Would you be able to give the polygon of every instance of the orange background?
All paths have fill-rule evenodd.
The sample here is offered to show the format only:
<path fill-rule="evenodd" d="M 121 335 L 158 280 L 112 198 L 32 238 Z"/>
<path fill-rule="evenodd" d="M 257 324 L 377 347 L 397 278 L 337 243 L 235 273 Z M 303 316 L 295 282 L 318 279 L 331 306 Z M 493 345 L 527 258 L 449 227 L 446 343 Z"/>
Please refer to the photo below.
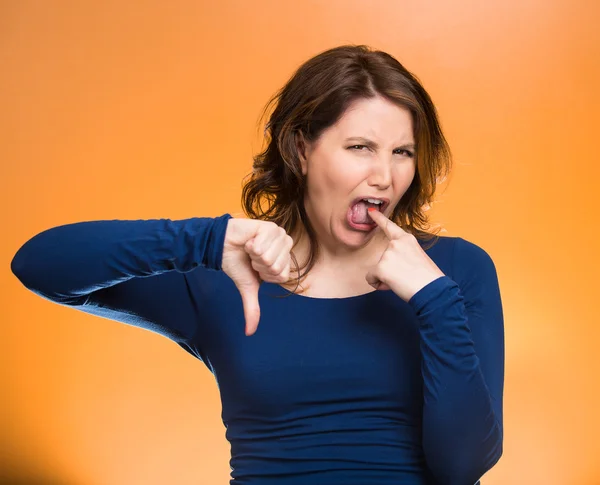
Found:
<path fill-rule="evenodd" d="M 15 251 L 29 238 L 48 227 L 82 220 L 214 216 L 227 212 L 240 214 L 240 185 L 260 144 L 256 123 L 263 105 L 301 63 L 322 50 L 345 43 L 364 43 L 389 52 L 420 78 L 436 104 L 456 161 L 453 176 L 430 213 L 446 230 L 442 235 L 461 236 L 485 248 L 496 262 L 503 297 L 506 331 L 505 443 L 503 459 L 484 477 L 483 484 L 600 485 L 598 389 L 600 331 L 598 313 L 598 228 L 600 161 L 597 154 L 600 71 L 599 2 L 579 1 L 506 0 L 502 2 L 422 0 L 198 1 L 0 1 L 0 108 L 2 260 L 1 449 L 3 483 L 70 485 L 226 484 L 229 478 L 229 446 L 225 439 L 217 386 L 205 366 L 160 335 L 53 304 L 24 289 L 8 268 Z"/>

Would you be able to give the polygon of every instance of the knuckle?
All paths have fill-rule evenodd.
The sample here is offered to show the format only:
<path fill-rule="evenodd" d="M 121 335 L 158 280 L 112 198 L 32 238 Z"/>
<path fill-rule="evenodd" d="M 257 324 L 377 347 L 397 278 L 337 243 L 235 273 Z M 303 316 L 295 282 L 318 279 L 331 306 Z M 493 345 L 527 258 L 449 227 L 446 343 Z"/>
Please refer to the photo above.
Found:
<path fill-rule="evenodd" d="M 273 280 L 272 275 L 271 275 L 267 273 L 259 273 L 259 275 L 262 281 L 269 282 L 273 282 Z"/>
<path fill-rule="evenodd" d="M 400 249 L 403 245 L 403 244 L 399 239 L 395 239 L 390 242 L 390 246 L 391 248 L 396 250 Z"/>
<path fill-rule="evenodd" d="M 264 265 L 268 267 L 272 267 L 272 266 L 275 262 L 275 258 L 272 256 L 268 256 L 264 255 L 266 256 L 261 257 L 261 260 Z"/>

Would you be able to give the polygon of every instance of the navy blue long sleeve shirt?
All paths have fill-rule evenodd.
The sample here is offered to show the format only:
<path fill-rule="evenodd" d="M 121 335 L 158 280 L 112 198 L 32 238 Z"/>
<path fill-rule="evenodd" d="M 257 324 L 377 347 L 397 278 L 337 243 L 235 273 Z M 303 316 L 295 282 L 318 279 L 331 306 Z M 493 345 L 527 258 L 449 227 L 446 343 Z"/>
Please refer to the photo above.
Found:
<path fill-rule="evenodd" d="M 141 327 L 166 336 L 205 364 L 216 379 L 222 404 L 222 417 L 231 447 L 231 483 L 247 485 L 392 485 L 472 485 L 499 460 L 502 453 L 503 430 L 504 328 L 501 298 L 495 265 L 484 249 L 460 237 L 441 236 L 426 252 L 445 275 L 424 286 L 407 303 L 391 291 L 377 291 L 353 297 L 324 299 L 292 294 L 277 284 L 262 283 L 259 293 L 261 320 L 256 334 L 247 338 L 241 297 L 231 279 L 221 269 L 223 245 L 229 214 L 214 218 L 85 221 L 54 227 L 31 237 L 15 254 L 10 268 L 26 288 L 47 299 L 95 315 Z"/>

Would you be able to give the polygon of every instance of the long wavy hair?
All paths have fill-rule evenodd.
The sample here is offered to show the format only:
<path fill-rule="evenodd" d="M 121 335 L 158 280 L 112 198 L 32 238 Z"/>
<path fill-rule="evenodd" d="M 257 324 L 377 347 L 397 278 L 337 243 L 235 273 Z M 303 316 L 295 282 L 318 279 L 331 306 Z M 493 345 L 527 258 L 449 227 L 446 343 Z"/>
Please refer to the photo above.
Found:
<path fill-rule="evenodd" d="M 296 280 L 296 291 L 316 261 L 319 249 L 316 234 L 307 216 L 304 206 L 306 180 L 302 173 L 297 147 L 298 137 L 313 142 L 329 127 L 335 124 L 355 99 L 380 96 L 411 112 L 414 132 L 416 172 L 413 181 L 391 214 L 390 219 L 422 241 L 438 240 L 439 227 L 430 233 L 431 225 L 425 213 L 432 204 L 437 184 L 444 181 L 450 172 L 452 164 L 451 150 L 442 132 L 436 109 L 430 97 L 414 74 L 410 73 L 401 63 L 389 54 L 363 45 L 343 45 L 322 52 L 302 64 L 283 87 L 267 103 L 258 122 L 260 127 L 270 112 L 264 131 L 265 149 L 253 158 L 253 170 L 244 180 L 242 191 L 242 208 L 249 218 L 270 221 L 284 228 L 289 235 L 304 230 L 310 242 L 309 256 L 300 266 L 294 257 L 295 270 L 290 280 Z"/>

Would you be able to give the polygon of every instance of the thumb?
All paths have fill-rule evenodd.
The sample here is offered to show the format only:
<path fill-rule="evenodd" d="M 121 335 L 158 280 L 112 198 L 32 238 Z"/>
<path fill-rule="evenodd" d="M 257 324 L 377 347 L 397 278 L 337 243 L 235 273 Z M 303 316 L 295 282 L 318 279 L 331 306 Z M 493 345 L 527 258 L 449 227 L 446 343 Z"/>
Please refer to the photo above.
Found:
<path fill-rule="evenodd" d="M 242 299 L 245 321 L 245 334 L 248 336 L 252 335 L 256 332 L 260 318 L 260 310 L 258 294 L 259 294 L 260 281 L 257 279 L 256 281 L 238 288 Z"/>
<path fill-rule="evenodd" d="M 378 288 L 381 283 L 379 279 L 376 274 L 376 270 L 375 269 L 371 269 L 371 270 L 367 272 L 365 278 L 368 284 L 376 289 L 378 289 Z"/>
<path fill-rule="evenodd" d="M 367 273 L 365 278 L 368 284 L 377 290 L 390 290 L 389 286 L 380 280 L 377 271 L 377 267 Z"/>

